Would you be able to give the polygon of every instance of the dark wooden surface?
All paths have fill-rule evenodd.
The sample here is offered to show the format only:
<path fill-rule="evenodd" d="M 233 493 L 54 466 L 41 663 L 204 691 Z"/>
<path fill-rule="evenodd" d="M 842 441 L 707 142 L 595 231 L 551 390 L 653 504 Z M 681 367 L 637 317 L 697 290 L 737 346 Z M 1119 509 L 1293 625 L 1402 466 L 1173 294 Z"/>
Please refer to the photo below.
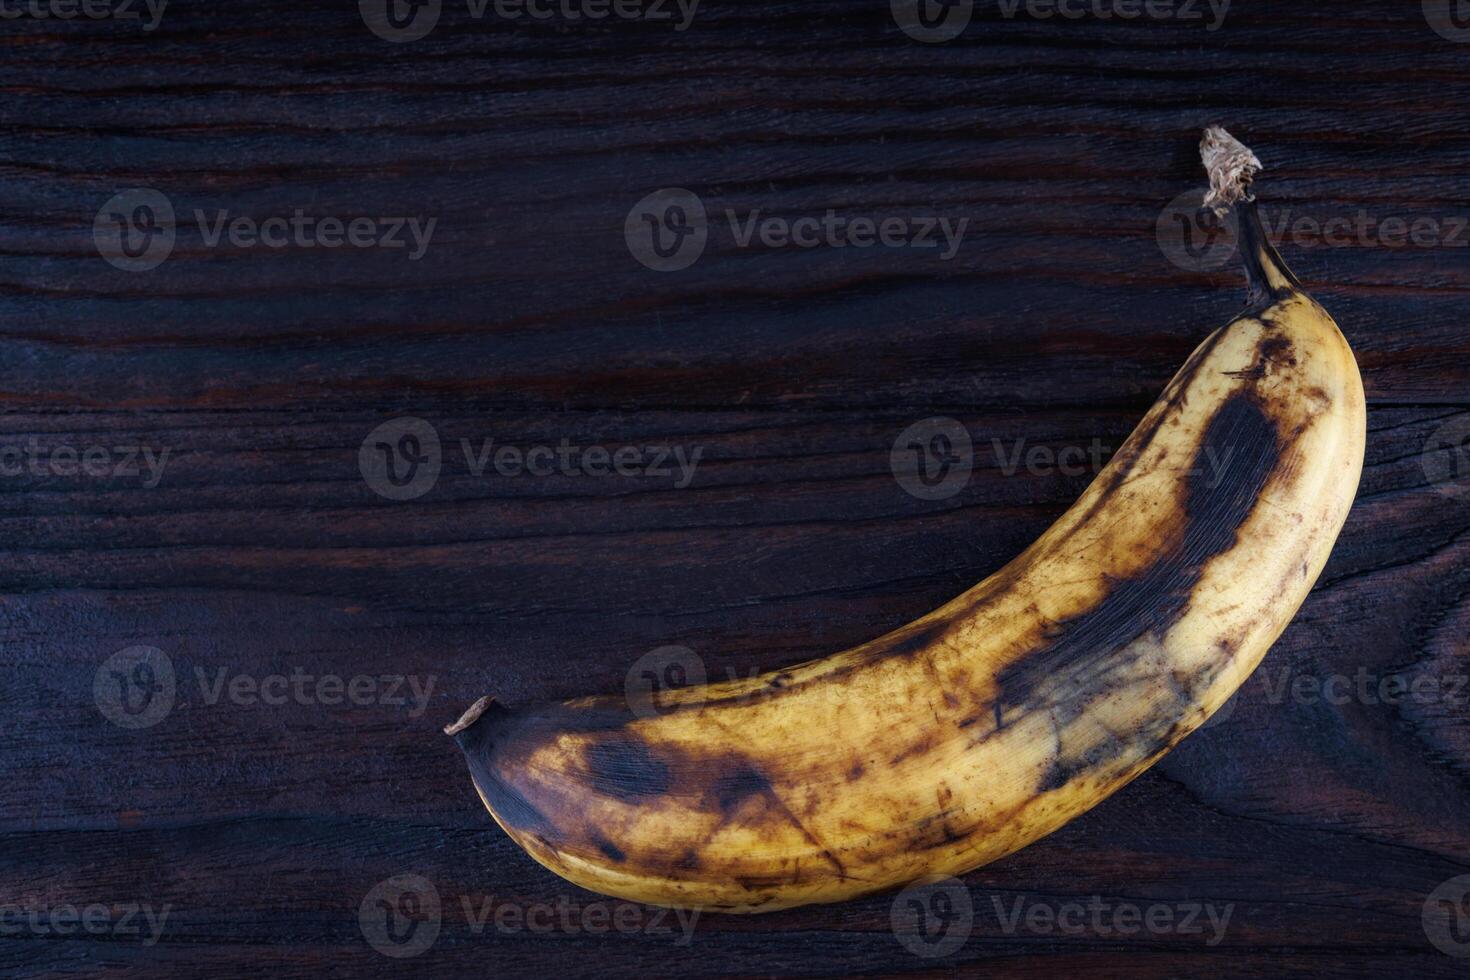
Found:
<path fill-rule="evenodd" d="M 618 690 L 637 657 L 664 644 L 689 646 L 718 677 L 829 653 L 911 620 L 1000 566 L 1069 505 L 1090 477 L 1001 471 L 991 444 L 1117 445 L 1196 342 L 1240 307 L 1239 272 L 1176 269 L 1155 240 L 1156 218 L 1173 197 L 1202 183 L 1193 150 L 1202 124 L 1223 121 L 1262 155 L 1267 214 L 1453 219 L 1470 215 L 1470 47 L 1432 31 L 1419 3 L 1238 2 L 1216 32 L 1194 22 L 1005 18 L 988 2 L 949 44 L 910 41 L 882 2 L 703 3 L 693 24 L 474 21 L 454 2 L 430 37 L 392 45 L 368 32 L 354 3 L 175 1 L 154 32 L 126 22 L 0 20 L 0 446 L 147 446 L 171 452 L 161 482 L 24 472 L 0 478 L 0 693 L 6 745 L 0 796 L 0 972 L 13 977 L 118 971 L 135 975 L 681 976 L 965 972 L 990 976 L 1456 976 L 1470 967 L 1431 944 L 1424 903 L 1440 884 L 1470 872 L 1470 694 L 1410 699 L 1281 697 L 1281 678 L 1453 679 L 1470 672 L 1470 466 L 1443 441 L 1470 428 L 1470 247 L 1286 241 L 1286 256 L 1356 347 L 1370 398 L 1370 440 L 1361 496 L 1321 583 L 1226 719 L 1190 738 L 1154 770 L 1060 833 L 964 879 L 976 907 L 971 937 L 948 958 L 915 957 L 892 931 L 889 897 L 751 918 L 703 916 L 686 945 L 638 908 L 635 928 L 589 935 L 585 910 L 549 931 L 477 928 L 464 910 L 599 902 L 537 867 L 491 824 L 442 725 L 483 692 L 516 701 Z M 98 208 L 133 186 L 161 190 L 180 212 L 438 217 L 430 251 L 211 248 L 189 227 L 157 270 L 131 274 L 102 261 L 92 235 Z M 738 248 L 723 209 L 781 215 L 942 216 L 970 223 L 952 261 L 920 249 Z M 474 477 L 458 449 L 460 438 L 517 445 L 676 445 L 704 453 L 689 487 L 661 477 Z M 197 679 L 296 671 L 317 675 L 405 675 L 434 686 L 426 707 L 209 702 Z M 629 254 L 622 223 L 636 200 L 665 186 L 694 190 L 712 214 L 710 246 L 688 270 L 654 273 Z M 977 443 L 976 472 L 958 495 L 928 502 L 905 493 L 890 470 L 889 449 L 905 426 L 935 414 L 960 419 Z M 445 446 L 444 471 L 427 495 L 396 504 L 372 492 L 357 455 L 372 428 L 403 415 L 430 420 Z M 163 650 L 179 677 L 173 711 L 143 730 L 108 722 L 93 691 L 104 660 L 139 644 Z M 431 880 L 443 904 L 438 938 L 413 959 L 375 952 L 358 913 L 375 884 L 405 872 Z M 1018 907 L 1232 907 L 1225 934 L 1004 925 Z M 62 936 L 14 917 L 101 904 L 110 926 Z M 155 943 L 122 924 L 129 904 L 169 913 Z"/>

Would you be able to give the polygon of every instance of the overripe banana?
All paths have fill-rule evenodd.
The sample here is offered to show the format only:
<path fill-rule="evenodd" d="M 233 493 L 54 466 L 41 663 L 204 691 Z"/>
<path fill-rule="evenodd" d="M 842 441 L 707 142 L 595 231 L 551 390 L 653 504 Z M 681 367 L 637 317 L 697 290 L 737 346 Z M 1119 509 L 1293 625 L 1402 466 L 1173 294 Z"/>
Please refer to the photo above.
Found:
<path fill-rule="evenodd" d="M 1201 144 L 1212 186 L 1207 205 L 1237 211 L 1238 247 L 1250 284 L 1247 310 L 1203 342 L 1078 502 L 1018 558 L 956 599 L 897 631 L 834 656 L 743 680 L 657 692 L 656 713 L 634 712 L 623 697 L 594 697 L 511 711 L 483 697 L 450 729 L 466 755 L 477 791 L 501 827 L 536 860 L 570 881 L 598 892 L 660 905 L 749 912 L 846 899 L 938 874 L 958 874 L 1001 857 L 1061 827 L 1135 778 L 1211 715 L 1240 686 L 1297 611 L 1326 562 L 1357 490 L 1365 443 L 1365 398 L 1353 354 L 1329 315 L 1305 293 L 1263 233 L 1249 186 L 1260 162 L 1223 130 L 1210 129 Z"/>

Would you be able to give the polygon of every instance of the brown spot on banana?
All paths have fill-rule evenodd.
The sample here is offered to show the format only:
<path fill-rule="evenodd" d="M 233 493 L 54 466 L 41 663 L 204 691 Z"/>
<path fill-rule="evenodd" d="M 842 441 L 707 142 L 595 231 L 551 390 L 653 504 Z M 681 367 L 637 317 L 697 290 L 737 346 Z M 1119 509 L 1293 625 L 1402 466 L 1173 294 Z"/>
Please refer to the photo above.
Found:
<path fill-rule="evenodd" d="M 847 651 L 752 678 L 655 694 L 656 715 L 637 714 L 619 697 L 596 697 L 509 710 L 482 698 L 451 731 L 466 754 L 478 794 L 502 827 L 537 860 L 580 886 L 640 902 L 750 912 L 850 898 L 936 874 L 957 874 L 996 859 L 1058 828 L 1143 772 L 1233 695 L 1292 617 L 1326 562 L 1357 489 L 1366 429 L 1361 381 L 1351 352 L 1330 317 L 1305 294 L 1265 238 L 1249 195 L 1237 194 L 1241 242 L 1253 305 L 1196 349 L 1128 440 L 1072 508 L 1022 554 L 974 588 L 908 626 Z"/>

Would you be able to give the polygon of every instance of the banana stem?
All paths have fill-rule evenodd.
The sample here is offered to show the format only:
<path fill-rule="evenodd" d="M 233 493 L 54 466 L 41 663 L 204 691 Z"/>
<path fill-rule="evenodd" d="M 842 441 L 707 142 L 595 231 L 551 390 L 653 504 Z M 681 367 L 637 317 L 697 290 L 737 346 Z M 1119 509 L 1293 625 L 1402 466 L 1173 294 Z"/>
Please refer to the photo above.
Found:
<path fill-rule="evenodd" d="M 1230 135 L 1223 127 L 1213 126 L 1205 129 L 1200 146 L 1201 158 L 1210 179 L 1211 188 L 1204 200 L 1204 205 L 1211 208 L 1218 216 L 1222 216 L 1240 200 L 1254 200 L 1249 191 L 1253 177 L 1264 167 L 1250 149 Z"/>
<path fill-rule="evenodd" d="M 1256 155 L 1222 127 L 1212 126 L 1205 130 L 1200 146 L 1201 158 L 1210 180 L 1210 188 L 1203 203 L 1221 218 L 1234 209 L 1237 217 L 1238 248 L 1248 280 L 1248 304 L 1254 308 L 1263 308 L 1280 299 L 1282 294 L 1301 289 L 1301 284 L 1266 236 L 1251 189 L 1254 176 L 1264 168 Z"/>
<path fill-rule="evenodd" d="M 476 700 L 463 714 L 458 720 L 444 729 L 445 734 L 452 736 L 457 736 L 474 726 L 480 719 L 494 704 L 495 699 L 490 696 L 485 696 Z"/>

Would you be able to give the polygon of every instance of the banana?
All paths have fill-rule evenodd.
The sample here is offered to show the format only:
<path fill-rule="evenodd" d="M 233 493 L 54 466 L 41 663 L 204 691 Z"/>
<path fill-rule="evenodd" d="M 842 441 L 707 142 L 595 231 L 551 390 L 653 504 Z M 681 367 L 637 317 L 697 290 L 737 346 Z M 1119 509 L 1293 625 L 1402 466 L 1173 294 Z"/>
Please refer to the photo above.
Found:
<path fill-rule="evenodd" d="M 512 710 L 483 697 L 447 730 L 463 749 L 479 796 L 501 827 L 540 864 L 589 890 L 652 904 L 748 913 L 843 900 L 937 875 L 962 874 L 1049 834 L 1127 784 L 1209 717 L 1244 681 L 1296 613 L 1327 561 L 1356 493 L 1365 447 L 1365 396 L 1353 354 L 1331 317 L 1307 295 L 1263 232 L 1249 188 L 1260 162 L 1222 129 L 1211 128 L 1201 142 L 1216 212 L 1234 208 L 1249 291 L 1246 311 L 1202 342 L 1115 456 L 1071 509 L 1015 560 L 951 602 L 891 634 L 829 657 L 742 680 L 656 692 L 652 712 L 634 712 L 623 697 L 594 697 Z"/>

